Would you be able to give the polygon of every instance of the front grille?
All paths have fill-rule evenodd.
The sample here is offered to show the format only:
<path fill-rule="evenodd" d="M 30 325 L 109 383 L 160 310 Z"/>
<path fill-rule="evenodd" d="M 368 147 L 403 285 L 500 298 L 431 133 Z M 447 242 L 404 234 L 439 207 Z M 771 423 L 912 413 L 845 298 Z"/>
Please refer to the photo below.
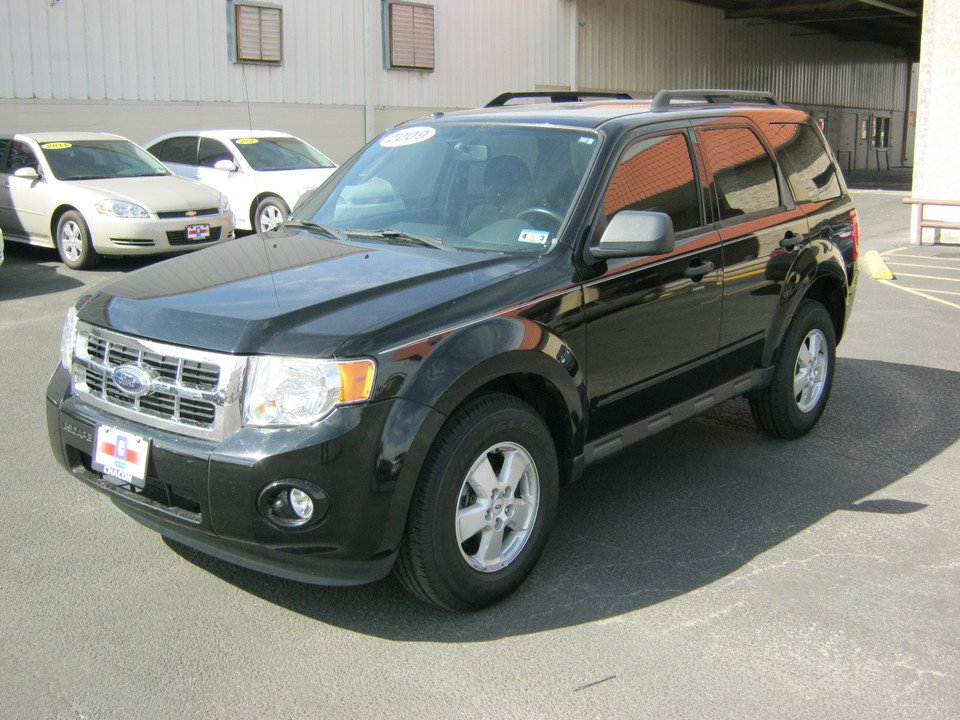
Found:
<path fill-rule="evenodd" d="M 188 245 L 212 242 L 219 240 L 221 235 L 222 228 L 218 226 L 216 227 L 211 227 L 209 236 L 201 240 L 194 240 L 186 238 L 186 230 L 170 231 L 166 233 L 167 239 L 170 245 Z"/>
<path fill-rule="evenodd" d="M 97 406 L 148 425 L 199 437 L 221 439 L 240 426 L 240 410 L 239 395 L 245 363 L 244 358 L 163 344 L 123 335 L 82 323 L 78 327 L 78 338 L 73 366 L 74 391 Z M 114 380 L 115 373 L 122 367 L 134 369 L 139 375 L 149 378 L 148 388 L 140 394 L 122 389 Z"/>
<path fill-rule="evenodd" d="M 205 208 L 207 209 L 167 211 L 157 213 L 160 219 L 187 218 L 198 216 L 204 216 L 215 215 L 220 212 L 218 208 Z"/>

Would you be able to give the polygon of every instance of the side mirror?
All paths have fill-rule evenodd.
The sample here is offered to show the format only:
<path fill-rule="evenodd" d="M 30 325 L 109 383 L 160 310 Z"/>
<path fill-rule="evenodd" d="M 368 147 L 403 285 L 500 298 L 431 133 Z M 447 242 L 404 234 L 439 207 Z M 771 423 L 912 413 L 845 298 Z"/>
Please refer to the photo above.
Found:
<path fill-rule="evenodd" d="M 41 178 L 36 168 L 31 167 L 27 167 L 22 167 L 14 171 L 14 176 L 34 180 Z"/>
<path fill-rule="evenodd" d="M 232 161 L 228 159 L 222 159 L 215 162 L 213 167 L 216 169 L 229 172 L 237 172 L 238 168 L 236 164 Z"/>
<path fill-rule="evenodd" d="M 675 247 L 672 219 L 666 213 L 624 210 L 616 214 L 609 222 L 597 246 L 586 248 L 587 260 L 601 260 L 609 258 L 650 256 L 667 254 L 673 251 Z"/>

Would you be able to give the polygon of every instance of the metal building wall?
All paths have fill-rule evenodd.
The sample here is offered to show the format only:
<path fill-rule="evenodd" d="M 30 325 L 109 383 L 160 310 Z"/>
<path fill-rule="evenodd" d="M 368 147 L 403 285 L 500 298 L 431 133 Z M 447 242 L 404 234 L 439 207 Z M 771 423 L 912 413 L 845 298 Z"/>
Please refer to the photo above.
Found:
<path fill-rule="evenodd" d="M 743 20 L 725 20 L 721 11 L 675 0 L 578 0 L 580 26 L 579 85 L 583 88 L 619 88 L 641 92 L 653 92 L 664 87 L 719 87 L 767 90 L 794 104 L 906 110 L 909 65 L 905 58 L 897 58 L 893 49 L 879 44 L 847 43 L 826 35 L 800 35 L 796 27 Z"/>
<path fill-rule="evenodd" d="M 294 132 L 342 161 L 368 137 L 400 121 L 435 110 L 477 106 L 504 90 L 569 88 L 654 91 L 663 87 L 721 86 L 768 90 L 829 117 L 858 108 L 892 114 L 894 127 L 901 127 L 910 70 L 883 45 L 842 43 L 826 36 L 797 37 L 785 26 L 723 20 L 722 12 L 677 0 L 422 0 L 435 6 L 436 71 L 387 70 L 383 65 L 383 0 L 271 0 L 283 8 L 283 65 L 275 66 L 230 63 L 227 19 L 231 0 L 0 0 L 0 127 L 40 129 L 104 129 L 144 142 L 161 132 L 190 127 L 258 126 Z M 842 117 L 845 134 L 853 137 L 853 120 Z"/>

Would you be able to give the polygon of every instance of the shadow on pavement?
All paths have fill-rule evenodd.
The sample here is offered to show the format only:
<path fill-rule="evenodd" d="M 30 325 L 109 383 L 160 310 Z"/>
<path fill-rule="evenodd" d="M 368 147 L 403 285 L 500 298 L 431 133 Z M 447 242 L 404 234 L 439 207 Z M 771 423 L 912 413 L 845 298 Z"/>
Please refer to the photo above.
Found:
<path fill-rule="evenodd" d="M 797 441 L 776 441 L 755 430 L 745 401 L 732 401 L 701 417 L 655 437 L 594 468 L 578 482 L 562 490 L 557 523 L 543 558 L 527 582 L 512 596 L 491 609 L 471 615 L 454 615 L 435 610 L 410 598 L 392 577 L 369 586 L 330 588 L 282 580 L 239 568 L 168 541 L 171 547 L 190 562 L 253 595 L 313 619 L 360 633 L 397 641 L 480 642 L 572 626 L 613 617 L 667 601 L 721 580 L 761 555 L 839 510 L 894 515 L 924 511 L 925 505 L 905 499 L 868 498 L 916 470 L 960 439 L 960 373 L 929 368 L 841 358 L 831 402 L 817 429 Z"/>

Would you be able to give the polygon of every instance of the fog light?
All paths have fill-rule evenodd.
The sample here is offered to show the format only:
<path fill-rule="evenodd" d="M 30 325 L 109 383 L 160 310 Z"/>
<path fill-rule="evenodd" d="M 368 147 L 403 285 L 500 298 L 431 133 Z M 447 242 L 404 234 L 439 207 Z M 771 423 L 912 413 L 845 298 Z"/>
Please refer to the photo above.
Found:
<path fill-rule="evenodd" d="M 263 488 L 258 496 L 257 502 L 258 510 L 263 517 L 274 525 L 287 530 L 300 530 L 315 526 L 324 521 L 329 510 L 330 502 L 329 498 L 323 490 L 314 484 L 303 480 L 290 478 L 272 482 Z"/>
<path fill-rule="evenodd" d="M 289 492 L 288 500 L 293 513 L 302 520 L 308 520 L 313 516 L 314 510 L 314 503 L 312 498 L 305 492 L 297 488 L 293 488 Z"/>

